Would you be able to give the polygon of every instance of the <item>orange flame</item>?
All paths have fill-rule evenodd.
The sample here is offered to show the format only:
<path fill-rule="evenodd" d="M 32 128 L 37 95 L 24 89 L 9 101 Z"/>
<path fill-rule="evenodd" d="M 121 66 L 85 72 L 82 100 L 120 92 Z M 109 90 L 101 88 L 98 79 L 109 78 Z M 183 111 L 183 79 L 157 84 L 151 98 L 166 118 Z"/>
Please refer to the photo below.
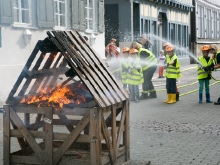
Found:
<path fill-rule="evenodd" d="M 67 87 L 66 86 L 61 88 L 61 85 L 58 85 L 56 89 L 52 93 L 52 95 L 50 91 L 50 94 L 47 94 L 45 90 L 40 90 L 40 91 L 37 95 L 33 96 L 30 96 L 26 98 L 23 98 L 20 103 L 34 104 L 38 104 L 37 105 L 39 108 L 41 104 L 46 103 L 47 106 L 57 107 L 58 106 L 59 108 L 63 108 L 63 105 L 66 104 L 74 103 L 78 105 L 79 104 L 82 102 L 86 102 L 86 98 L 85 100 L 84 96 L 75 94 Z"/>

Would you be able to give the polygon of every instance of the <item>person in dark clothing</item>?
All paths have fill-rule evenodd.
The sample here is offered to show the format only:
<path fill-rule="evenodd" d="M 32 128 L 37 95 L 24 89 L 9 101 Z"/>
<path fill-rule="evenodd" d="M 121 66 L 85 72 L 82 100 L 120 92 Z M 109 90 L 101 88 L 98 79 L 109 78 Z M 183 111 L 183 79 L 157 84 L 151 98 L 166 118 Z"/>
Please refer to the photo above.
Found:
<path fill-rule="evenodd" d="M 149 49 L 150 46 L 152 46 L 152 42 L 147 38 L 145 33 L 141 36 L 140 37 L 138 41 L 138 43 L 142 45 L 142 48 L 147 49 Z"/>
<path fill-rule="evenodd" d="M 154 56 L 152 52 L 151 52 L 147 49 L 142 48 L 142 47 L 139 43 L 135 42 L 133 42 L 130 47 L 131 49 L 133 48 L 138 50 L 138 58 L 140 58 L 143 71 L 144 81 L 144 82 L 142 85 L 142 87 L 143 91 L 141 97 L 140 95 L 140 99 L 157 98 L 157 95 L 152 82 L 152 78 L 155 71 L 156 71 L 157 65 L 156 66 L 157 60 L 155 56 Z"/>
<path fill-rule="evenodd" d="M 204 68 L 205 71 L 212 71 L 212 70 L 220 68 L 220 48 L 215 44 L 211 44 L 210 47 L 211 45 L 210 53 L 214 55 L 213 57 L 214 65 L 209 66 L 205 67 Z M 220 96 L 216 102 L 213 103 L 216 105 L 220 105 Z"/>

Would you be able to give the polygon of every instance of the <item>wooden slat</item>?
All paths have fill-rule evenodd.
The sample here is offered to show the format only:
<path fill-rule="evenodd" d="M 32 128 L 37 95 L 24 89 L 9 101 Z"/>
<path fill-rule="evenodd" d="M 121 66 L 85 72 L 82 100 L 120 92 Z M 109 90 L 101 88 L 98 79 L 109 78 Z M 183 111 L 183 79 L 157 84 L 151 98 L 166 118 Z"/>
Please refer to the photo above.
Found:
<path fill-rule="evenodd" d="M 88 135 L 81 135 L 81 134 L 76 138 L 75 142 L 91 143 L 90 142 L 90 136 Z M 53 139 L 56 140 L 66 140 L 67 138 L 70 134 L 64 133 L 54 133 L 53 135 Z"/>
<path fill-rule="evenodd" d="M 101 123 L 102 133 L 104 138 L 106 142 L 106 144 L 108 148 L 109 154 L 111 155 L 109 155 L 111 162 L 113 165 L 115 164 L 114 159 L 114 153 L 112 145 L 109 134 L 108 135 L 108 130 L 105 122 L 103 113 L 102 112 L 102 116 L 101 118 L 102 122 Z"/>
<path fill-rule="evenodd" d="M 14 106 L 13 108 L 15 112 L 19 113 L 23 113 L 38 114 L 45 114 L 46 111 L 51 109 L 51 107 L 33 107 L 29 106 L 25 107 L 19 106 Z"/>
<path fill-rule="evenodd" d="M 43 79 L 44 79 L 44 77 L 40 77 L 38 78 L 37 78 L 35 82 L 32 86 L 29 92 L 29 94 L 35 94 L 38 89 L 39 88 L 41 84 Z M 54 58 L 54 56 L 59 52 L 52 52 L 47 59 L 43 67 L 41 68 L 44 69 L 49 69 L 53 62 Z"/>
<path fill-rule="evenodd" d="M 18 96 L 23 96 L 28 88 L 32 80 L 30 77 L 29 79 L 27 79 L 19 93 Z M 41 66 L 40 65 L 44 58 L 45 54 L 43 53 L 41 53 L 39 57 L 32 70 L 39 70 L 37 69 Z M 22 71 L 22 75 L 26 74 L 25 73 L 25 71 L 29 70 L 26 68 L 25 67 Z"/>
<path fill-rule="evenodd" d="M 72 44 L 72 48 L 75 52 L 75 55 L 77 55 L 77 58 L 81 60 L 82 64 L 84 61 L 84 60 L 85 59 L 87 63 L 88 63 L 90 67 L 89 68 L 87 67 L 87 69 L 93 77 L 98 77 L 98 78 L 94 80 L 98 80 L 98 82 L 97 82 L 100 86 L 100 87 L 104 89 L 106 95 L 112 104 L 116 103 L 113 99 L 112 101 L 112 96 L 118 102 L 120 102 L 121 101 L 111 87 L 111 85 L 109 85 L 107 81 L 102 74 L 100 70 L 97 69 L 93 62 L 83 49 L 81 49 L 81 46 L 77 44 L 77 43 L 73 38 L 70 32 L 66 32 L 66 33 L 71 40 L 74 45 L 74 46 Z M 75 47 L 79 50 L 84 58 L 82 59 L 81 55 L 76 51 L 74 47 Z M 87 66 L 87 64 L 85 62 L 84 65 L 85 66 Z M 94 72 L 95 74 L 91 73 Z"/>
<path fill-rule="evenodd" d="M 64 125 L 66 126 L 66 128 L 70 131 L 68 132 L 73 132 L 71 131 L 75 128 L 70 124 L 68 123 Z M 68 121 L 68 118 L 64 115 L 58 115 L 60 119 L 60 120 L 66 122 L 64 121 Z"/>
<path fill-rule="evenodd" d="M 75 140 L 84 128 L 88 123 L 89 121 L 89 111 L 82 119 L 78 124 L 76 127 L 70 134 L 60 147 L 53 155 L 54 161 L 53 159 L 53 164 L 57 164 L 57 163 L 61 158 L 66 151 L 71 145 Z"/>
<path fill-rule="evenodd" d="M 43 152 L 33 137 L 29 132 L 23 123 L 11 107 L 10 109 L 10 114 L 11 118 L 19 130 L 25 138 L 28 143 L 35 153 L 36 155 L 39 159 L 41 163 L 45 161 L 45 156 Z"/>
<path fill-rule="evenodd" d="M 101 139 L 101 109 L 99 108 L 94 108 L 90 110 L 90 128 L 89 133 L 91 138 L 90 141 L 90 160 L 92 165 L 101 165 L 102 160 L 102 156 Z"/>
<path fill-rule="evenodd" d="M 29 165 L 31 163 L 33 165 L 42 165 L 42 163 L 38 161 L 40 160 L 35 156 L 23 156 L 11 155 L 11 163 L 20 164 L 27 164 Z"/>
<path fill-rule="evenodd" d="M 41 139 L 45 139 L 45 131 L 33 131 L 29 130 L 30 134 L 36 139 L 36 138 Z M 66 139 L 70 134 L 68 133 L 53 133 L 53 139 L 56 140 L 62 140 L 62 141 Z M 90 142 L 90 136 L 88 135 L 79 135 L 75 141 L 75 142 L 79 142 L 88 143 Z M 23 136 L 19 130 L 10 130 L 10 137 L 16 137 L 23 138 Z"/>
<path fill-rule="evenodd" d="M 58 67 L 60 68 L 55 68 L 45 69 L 39 70 L 33 71 L 35 70 L 31 71 L 26 71 L 27 75 L 31 78 L 35 78 L 49 76 L 54 75 L 54 76 L 58 75 L 63 74 L 70 69 L 66 67 Z"/>
<path fill-rule="evenodd" d="M 45 131 L 33 131 L 29 130 L 30 134 L 35 138 L 45 139 Z M 11 130 L 10 131 L 11 137 L 15 137 L 22 138 L 24 137 L 20 131 L 18 130 L 13 130 L 15 129 Z"/>
<path fill-rule="evenodd" d="M 118 135 L 117 138 L 117 147 L 116 154 L 117 156 L 119 146 L 120 144 L 121 138 L 123 131 L 122 133 L 122 128 L 125 122 L 126 111 L 126 107 L 124 106 L 122 110 L 121 118 L 120 123 L 120 124 L 117 134 Z"/>
<path fill-rule="evenodd" d="M 101 99 L 97 94 L 95 91 L 95 90 L 90 84 L 84 77 L 81 72 L 70 60 L 68 56 L 67 54 L 66 56 L 66 52 L 58 42 L 55 38 L 53 38 L 52 34 L 49 32 L 47 32 L 48 35 L 52 41 L 61 51 L 65 58 L 77 74 L 81 80 L 87 87 L 91 93 L 94 97 L 94 98 L 99 106 L 101 107 L 105 107 L 106 106 Z"/>
<path fill-rule="evenodd" d="M 47 158 L 44 163 L 44 164 L 49 165 L 53 165 L 53 127 L 52 123 L 46 123 L 45 121 L 45 128 L 44 126 L 45 132 L 45 151 L 43 152 L 47 153 Z M 51 106 L 50 110 L 47 110 L 45 114 L 45 118 L 51 120 L 52 122 L 53 118 L 53 109 Z"/>
<path fill-rule="evenodd" d="M 10 109 L 9 105 L 4 105 L 3 110 L 4 110 L 3 115 L 3 129 L 4 127 L 3 132 L 3 151 L 4 149 L 3 156 L 3 161 L 4 165 L 10 165 Z"/>
<path fill-rule="evenodd" d="M 116 129 L 116 110 L 114 105 L 110 106 L 112 107 L 111 110 L 111 119 L 112 117 L 111 123 L 112 131 L 111 129 L 112 135 L 112 143 L 114 155 L 114 160 L 116 163 L 117 157 L 116 158 L 117 152 L 117 145 L 116 132 L 117 134 Z"/>
<path fill-rule="evenodd" d="M 21 149 L 27 148 L 26 147 L 27 144 L 23 137 L 21 138 L 17 138 L 19 144 Z M 11 124 L 14 130 L 15 128 L 15 130 L 18 129 L 13 120 L 11 118 Z"/>
<path fill-rule="evenodd" d="M 62 45 L 66 50 L 68 53 L 72 58 L 72 59 L 80 69 L 82 72 L 84 74 L 79 77 L 83 77 L 81 76 L 85 75 L 91 85 L 90 86 L 92 85 L 97 92 L 99 96 L 100 94 L 100 99 L 102 99 L 106 106 L 107 106 L 111 105 L 109 101 L 108 100 L 107 98 L 106 100 L 105 94 L 99 87 L 97 83 L 93 80 L 97 78 L 93 76 L 92 77 L 89 73 L 88 75 L 88 71 L 87 71 L 83 68 L 87 66 L 83 66 L 82 63 L 79 62 L 80 59 L 76 58 L 74 55 L 75 52 L 73 51 L 72 47 L 68 44 L 67 40 L 65 43 L 64 41 L 61 36 L 59 35 L 60 33 L 55 32 L 57 31 L 53 31 L 53 33 L 58 41 L 58 42 L 62 44 Z M 90 90 L 89 86 L 88 89 Z M 71 62 L 72 64 L 72 61 Z M 88 84 L 87 85 L 88 87 Z"/>
<path fill-rule="evenodd" d="M 129 108 L 130 110 L 129 105 L 129 101 L 128 98 L 125 102 L 124 106 L 126 114 L 125 123 L 125 134 L 124 132 L 125 136 L 124 138 L 125 154 L 125 161 L 129 161 L 130 159 L 130 123 L 129 125 L 130 121 L 130 115 Z"/>
<path fill-rule="evenodd" d="M 69 120 L 65 120 L 61 119 L 63 120 L 57 119 L 53 119 L 53 123 L 52 121 L 53 125 L 67 125 L 72 127 L 71 129 L 74 127 L 72 126 L 76 126 L 79 122 L 81 120 L 73 120 L 67 119 Z"/>
<path fill-rule="evenodd" d="M 89 55 L 96 65 L 100 67 L 102 72 L 105 77 L 109 82 L 109 84 L 111 84 L 113 88 L 116 92 L 121 98 L 123 101 L 124 99 L 125 98 L 129 98 L 128 94 L 123 90 L 121 86 L 120 87 L 116 80 L 110 72 L 109 74 L 109 72 L 106 68 L 102 61 L 95 55 L 95 51 L 86 43 L 88 42 L 84 42 L 84 43 L 87 47 L 86 48 L 83 44 L 82 46 L 84 50 L 89 53 Z M 70 32 L 77 40 L 78 38 L 78 40 L 83 38 L 83 36 L 78 32 L 72 31 Z M 91 52 L 90 54 L 88 50 L 88 48 Z M 78 37 L 79 35 L 79 38 Z"/>

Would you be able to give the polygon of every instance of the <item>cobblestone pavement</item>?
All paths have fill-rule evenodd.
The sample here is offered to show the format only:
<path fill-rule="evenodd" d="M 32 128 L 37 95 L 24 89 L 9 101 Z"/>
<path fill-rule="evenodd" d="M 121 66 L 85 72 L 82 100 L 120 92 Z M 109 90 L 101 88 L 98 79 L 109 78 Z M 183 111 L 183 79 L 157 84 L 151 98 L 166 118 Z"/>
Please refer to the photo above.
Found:
<path fill-rule="evenodd" d="M 137 164 L 144 165 L 150 161 L 152 165 L 189 165 L 187 164 L 196 165 L 220 165 L 220 106 L 212 104 L 205 103 L 205 97 L 203 105 L 198 103 L 198 91 L 188 94 L 184 94 L 193 90 L 198 89 L 198 83 L 182 88 L 179 88 L 180 93 L 185 95 L 180 97 L 180 101 L 175 104 L 169 105 L 162 102 L 166 99 L 166 91 L 157 92 L 158 98 L 156 99 L 152 99 L 144 100 L 137 104 L 131 102 L 130 106 L 131 146 L 131 157 L 133 164 Z M 178 84 L 178 86 L 189 84 L 196 81 L 196 73 L 193 69 L 188 71 L 184 72 L 183 77 Z M 210 87 L 211 99 L 215 102 L 219 96 L 220 84 L 217 84 Z M 165 89 L 165 80 L 154 79 L 154 84 L 163 84 L 155 88 L 157 89 Z M 216 78 L 220 72 L 213 73 Z M 216 83 L 213 79 L 210 84 Z"/>
<path fill-rule="evenodd" d="M 145 165 L 150 161 L 152 165 L 220 165 L 220 106 L 206 103 L 198 104 L 198 92 L 188 94 L 183 94 L 189 92 L 198 88 L 198 83 L 196 83 L 179 89 L 181 95 L 180 101 L 174 104 L 170 105 L 163 103 L 166 98 L 166 91 L 157 92 L 158 98 L 156 99 L 152 99 L 144 100 L 137 104 L 130 102 L 130 119 L 131 159 L 133 165 Z M 195 70 L 189 70 L 184 73 L 178 84 L 180 86 L 196 82 L 196 74 Z M 220 94 L 220 83 L 210 87 L 210 91 L 212 100 L 216 101 Z M 154 78 L 154 84 L 157 89 L 165 89 L 165 79 L 160 79 Z M 0 156 L 3 157 L 3 139 L 0 137 Z M 2 120 L 0 120 L 0 130 L 3 132 Z M 213 74 L 216 77 L 220 76 L 220 71 Z M 19 146 L 12 146 L 12 150 L 16 149 Z M 211 84 L 216 83 L 212 79 Z M 154 77 L 158 77 L 156 72 Z M 194 64 L 187 67 L 195 66 Z M 0 113 L 0 117 L 2 117 L 2 113 Z"/>

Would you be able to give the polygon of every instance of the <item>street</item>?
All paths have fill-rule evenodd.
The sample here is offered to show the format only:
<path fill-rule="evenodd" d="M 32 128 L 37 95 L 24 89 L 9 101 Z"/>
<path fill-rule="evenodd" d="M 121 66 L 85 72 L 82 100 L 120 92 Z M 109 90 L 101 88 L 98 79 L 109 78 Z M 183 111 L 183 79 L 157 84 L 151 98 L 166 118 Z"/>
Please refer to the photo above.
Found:
<path fill-rule="evenodd" d="M 156 71 L 153 81 L 155 86 L 158 91 L 157 94 L 158 98 L 144 100 L 139 103 L 130 102 L 130 130 L 131 148 L 130 152 L 132 164 L 136 165 L 145 165 L 150 161 L 152 165 L 189 165 L 187 164 L 196 165 L 216 165 L 220 164 L 220 107 L 211 103 L 205 103 L 205 101 L 201 104 L 198 103 L 198 91 L 194 92 L 189 92 L 198 89 L 198 83 L 196 83 L 196 76 L 195 65 L 188 65 L 181 70 L 186 70 L 182 73 L 183 77 L 179 79 L 178 85 L 180 93 L 180 101 L 174 104 L 169 105 L 163 102 L 166 98 L 165 83 L 165 79 L 158 79 Z M 219 96 L 219 84 L 212 80 L 211 79 L 210 84 L 215 84 L 210 87 L 211 98 L 215 102 Z M 3 158 L 3 139 L 1 138 L 0 142 L 1 150 L 0 149 L 1 158 Z M 219 72 L 214 72 L 213 76 L 219 80 Z M 3 124 L 1 119 L 0 124 L 1 133 L 3 133 Z M 19 146 L 11 146 L 13 150 Z M 3 117 L 1 112 L 0 116 Z"/>

